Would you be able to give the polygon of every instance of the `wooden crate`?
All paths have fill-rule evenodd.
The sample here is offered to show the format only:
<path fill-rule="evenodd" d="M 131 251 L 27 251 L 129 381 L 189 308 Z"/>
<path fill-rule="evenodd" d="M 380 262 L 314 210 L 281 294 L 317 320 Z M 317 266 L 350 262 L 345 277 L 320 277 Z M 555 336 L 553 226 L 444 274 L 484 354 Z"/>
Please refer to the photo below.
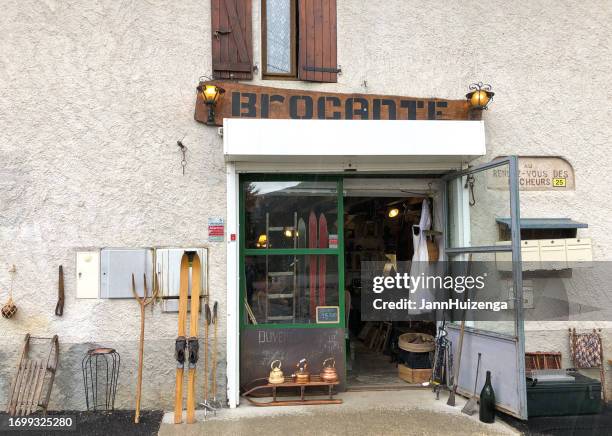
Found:
<path fill-rule="evenodd" d="M 409 383 L 420 383 L 427 382 L 431 379 L 432 373 L 432 369 L 414 369 L 402 364 L 398 364 L 398 376 L 403 380 Z"/>

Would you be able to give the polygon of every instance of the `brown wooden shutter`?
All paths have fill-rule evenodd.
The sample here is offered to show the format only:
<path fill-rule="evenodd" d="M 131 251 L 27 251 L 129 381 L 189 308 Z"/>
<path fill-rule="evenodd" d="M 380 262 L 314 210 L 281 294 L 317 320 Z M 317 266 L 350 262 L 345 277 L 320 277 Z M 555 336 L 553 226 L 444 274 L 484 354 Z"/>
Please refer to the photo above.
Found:
<path fill-rule="evenodd" d="M 252 79 L 252 0 L 211 0 L 212 32 L 212 59 L 213 77 L 220 79 Z"/>
<path fill-rule="evenodd" d="M 299 0 L 299 45 L 298 76 L 301 80 L 321 82 L 337 82 L 337 35 L 336 0 Z"/>

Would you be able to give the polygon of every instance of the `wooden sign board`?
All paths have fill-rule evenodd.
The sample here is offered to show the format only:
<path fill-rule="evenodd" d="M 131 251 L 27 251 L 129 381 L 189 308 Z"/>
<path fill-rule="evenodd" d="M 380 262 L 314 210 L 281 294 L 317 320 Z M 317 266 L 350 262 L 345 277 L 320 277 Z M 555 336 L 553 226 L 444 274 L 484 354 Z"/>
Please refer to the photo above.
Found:
<path fill-rule="evenodd" d="M 269 376 L 271 362 L 278 359 L 282 362 L 282 369 L 285 376 L 289 376 L 295 371 L 296 365 L 301 358 L 307 358 L 311 374 L 318 374 L 322 369 L 322 364 L 324 360 L 331 357 L 335 359 L 340 382 L 338 390 L 342 392 L 345 388 L 345 351 L 344 328 L 267 328 L 263 327 L 258 329 L 247 329 L 240 332 L 240 387 L 256 379 Z"/>
<path fill-rule="evenodd" d="M 519 189 L 525 191 L 560 191 L 575 190 L 575 178 L 574 171 L 570 163 L 564 159 L 559 157 L 529 156 L 519 156 L 518 160 L 519 180 Z M 508 166 L 501 166 L 487 172 L 487 188 L 495 190 L 508 190 L 509 179 Z"/>
<path fill-rule="evenodd" d="M 429 99 L 371 94 L 346 94 L 266 87 L 232 82 L 213 81 L 205 83 L 213 83 L 225 89 L 225 93 L 221 95 L 215 108 L 215 125 L 221 126 L 224 118 L 305 119 L 345 119 L 368 120 L 457 120 L 480 119 L 482 111 L 469 111 L 466 100 Z M 208 116 L 208 108 L 204 102 L 200 93 L 197 93 L 195 113 L 195 120 L 206 124 Z"/>

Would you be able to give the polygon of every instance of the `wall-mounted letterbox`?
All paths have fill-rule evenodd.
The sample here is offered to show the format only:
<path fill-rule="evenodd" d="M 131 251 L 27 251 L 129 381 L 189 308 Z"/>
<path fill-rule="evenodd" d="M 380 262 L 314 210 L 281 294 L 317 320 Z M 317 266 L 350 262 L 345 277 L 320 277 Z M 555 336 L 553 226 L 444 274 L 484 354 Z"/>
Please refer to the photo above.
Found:
<path fill-rule="evenodd" d="M 523 266 L 523 270 L 535 270 L 540 269 L 540 254 L 538 240 L 523 240 L 521 243 L 521 255 Z M 496 261 L 498 270 L 503 271 L 512 271 L 512 252 L 496 252 Z M 495 244 L 498 245 L 511 245 L 511 241 L 500 241 Z"/>
<path fill-rule="evenodd" d="M 575 238 L 573 239 L 566 239 L 566 245 L 567 261 L 569 266 L 572 266 L 573 263 L 586 262 L 592 262 L 593 258 L 592 253 L 592 243 L 590 238 Z"/>
<path fill-rule="evenodd" d="M 572 238 L 568 239 L 555 239 L 525 240 L 521 241 L 521 254 L 524 271 L 545 270 L 556 270 L 576 267 L 587 266 L 587 262 L 592 262 L 592 243 L 590 238 Z M 512 258 L 510 252 L 497 252 L 496 257 L 497 269 L 501 271 L 510 271 L 512 267 Z M 511 241 L 499 241 L 495 245 L 510 245 Z"/>
<path fill-rule="evenodd" d="M 546 239 L 546 240 L 539 240 L 541 268 L 547 270 L 554 270 L 567 268 L 567 261 L 566 244 L 565 239 Z"/>

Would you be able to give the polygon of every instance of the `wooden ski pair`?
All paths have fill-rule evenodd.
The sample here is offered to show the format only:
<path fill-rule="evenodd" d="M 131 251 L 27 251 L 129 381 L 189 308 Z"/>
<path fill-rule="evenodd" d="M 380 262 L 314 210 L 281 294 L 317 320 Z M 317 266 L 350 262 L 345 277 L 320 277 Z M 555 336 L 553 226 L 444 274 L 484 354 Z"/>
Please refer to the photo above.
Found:
<path fill-rule="evenodd" d="M 311 255 L 309 259 L 310 316 L 312 320 L 316 319 L 317 293 L 317 284 L 318 286 L 318 305 L 323 306 L 326 304 L 326 255 Z M 320 214 L 318 222 L 314 211 L 311 211 L 309 217 L 308 240 L 309 248 L 329 248 L 329 237 L 327 225 L 327 219 L 323 213 Z"/>
<path fill-rule="evenodd" d="M 198 338 L 199 311 L 201 287 L 201 262 L 197 252 L 185 252 L 182 257 L 180 271 L 178 334 L 175 345 L 175 356 L 177 360 L 174 419 L 175 424 L 182 423 L 183 401 L 183 379 L 185 362 L 187 359 L 188 367 L 187 406 L 187 424 L 195 423 L 195 390 L 196 368 L 199 347 Z M 192 285 L 191 294 L 189 337 L 186 337 L 186 332 L 189 286 L 190 266 L 191 268 L 191 281 Z"/>

